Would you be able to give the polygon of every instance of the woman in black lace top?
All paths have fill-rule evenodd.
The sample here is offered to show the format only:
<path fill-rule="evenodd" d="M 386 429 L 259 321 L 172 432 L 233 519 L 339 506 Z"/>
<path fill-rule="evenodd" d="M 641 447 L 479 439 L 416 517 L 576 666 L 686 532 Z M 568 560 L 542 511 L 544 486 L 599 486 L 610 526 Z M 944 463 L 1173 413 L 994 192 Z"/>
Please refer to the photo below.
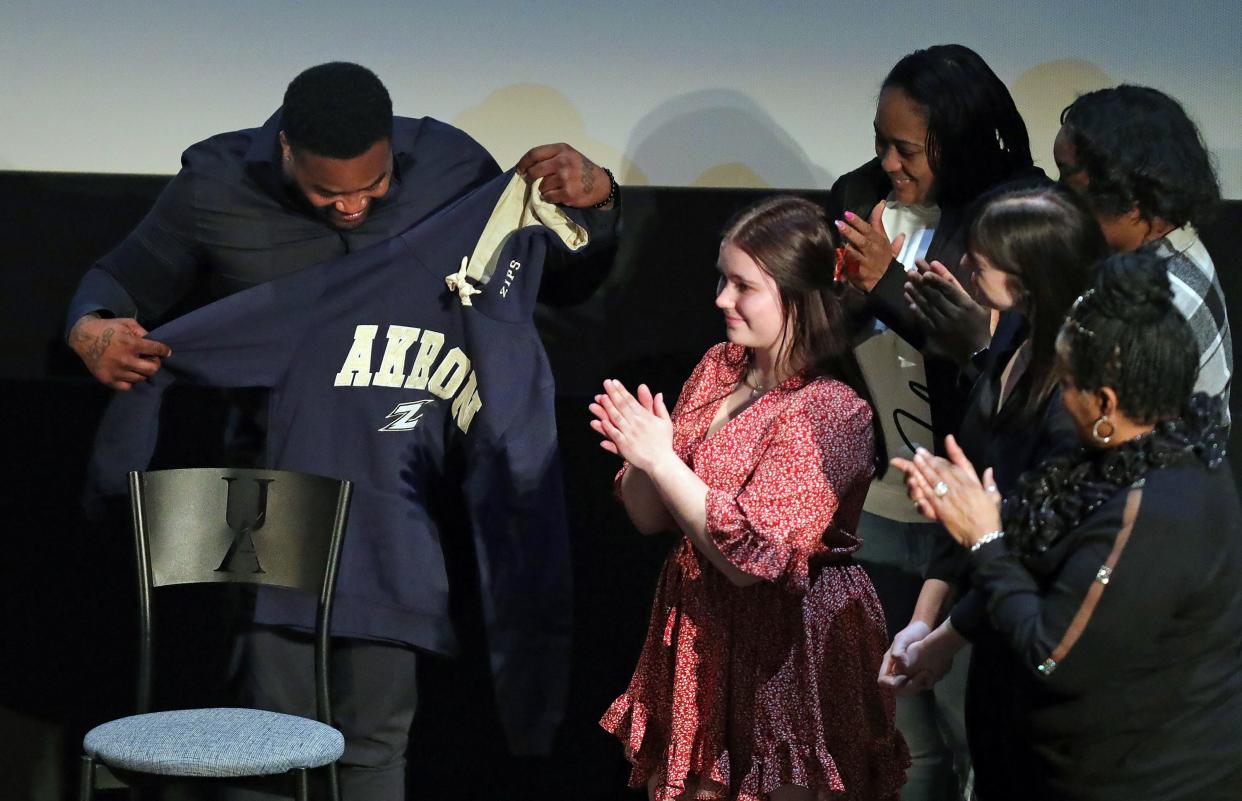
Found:
<path fill-rule="evenodd" d="M 940 520 L 969 554 L 973 570 L 975 612 L 960 606 L 945 625 L 909 651 L 901 667 L 908 675 L 937 672 L 951 652 L 956 633 L 971 638 L 985 618 L 1011 648 L 1008 683 L 1020 702 L 1014 742 L 996 744 L 996 754 L 972 754 L 978 764 L 1003 754 L 1006 786 L 977 787 L 981 799 L 1242 799 L 1242 507 L 1224 455 L 1219 400 L 1192 394 L 1198 362 L 1194 337 L 1173 303 L 1163 262 L 1147 253 L 1112 256 L 1101 265 L 1094 288 L 1076 304 L 1057 341 L 1063 400 L 1085 447 L 1021 477 L 1016 491 L 1001 505 L 988 469 L 980 476 L 954 445 L 948 461 L 924 452 L 893 464 L 906 473 L 911 496 L 926 516 Z"/>

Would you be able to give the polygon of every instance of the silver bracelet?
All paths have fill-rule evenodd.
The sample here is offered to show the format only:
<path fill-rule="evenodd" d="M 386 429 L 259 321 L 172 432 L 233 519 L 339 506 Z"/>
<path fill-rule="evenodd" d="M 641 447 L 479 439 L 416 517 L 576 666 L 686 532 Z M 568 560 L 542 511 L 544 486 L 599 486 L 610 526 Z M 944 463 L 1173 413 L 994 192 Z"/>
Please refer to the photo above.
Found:
<path fill-rule="evenodd" d="M 984 545 L 993 541 L 1000 539 L 1004 537 L 1004 530 L 994 530 L 983 535 L 980 539 L 970 546 L 970 551 L 974 552 L 978 550 Z"/>

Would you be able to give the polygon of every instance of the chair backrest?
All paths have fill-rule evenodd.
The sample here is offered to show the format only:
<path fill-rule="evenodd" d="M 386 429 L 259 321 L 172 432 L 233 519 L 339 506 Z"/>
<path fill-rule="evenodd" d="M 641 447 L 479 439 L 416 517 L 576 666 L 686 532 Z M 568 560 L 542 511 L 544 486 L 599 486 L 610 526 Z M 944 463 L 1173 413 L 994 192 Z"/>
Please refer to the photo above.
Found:
<path fill-rule="evenodd" d="M 351 482 L 290 471 L 223 468 L 193 468 L 129 473 L 129 486 L 138 571 L 140 628 L 140 652 L 137 705 L 141 713 L 150 709 L 153 670 L 152 591 L 158 587 L 181 584 L 242 583 L 278 586 L 309 592 L 317 596 L 315 651 L 316 691 L 321 722 L 331 719 L 327 693 L 327 656 L 332 600 L 352 489 Z"/>
<path fill-rule="evenodd" d="M 132 511 L 140 561 L 146 556 L 151 587 L 191 583 L 238 582 L 282 586 L 321 594 L 325 575 L 337 562 L 347 504 L 348 482 L 307 474 L 284 471 L 214 468 L 194 468 L 130 473 Z"/>

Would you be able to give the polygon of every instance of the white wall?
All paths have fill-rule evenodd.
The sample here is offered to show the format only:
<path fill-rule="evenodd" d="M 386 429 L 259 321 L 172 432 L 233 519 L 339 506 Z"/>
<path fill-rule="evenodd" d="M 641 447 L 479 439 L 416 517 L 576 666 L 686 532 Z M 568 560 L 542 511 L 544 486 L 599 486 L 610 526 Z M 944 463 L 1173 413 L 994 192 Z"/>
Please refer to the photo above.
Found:
<path fill-rule="evenodd" d="M 1137 2 L 1042 0 L 1011 4 L 933 0 L 888 3 L 668 0 L 476 2 L 234 0 L 82 2 L 7 0 L 0 8 L 0 169 L 172 173 L 184 146 L 219 131 L 259 125 L 278 104 L 288 80 L 305 66 L 331 59 L 355 60 L 373 68 L 389 86 L 398 113 L 433 116 L 464 126 L 509 167 L 529 146 L 547 141 L 569 141 L 631 183 L 821 187 L 869 157 L 874 97 L 885 72 L 901 55 L 917 47 L 956 40 L 979 51 L 1011 88 L 1029 124 L 1035 156 L 1047 169 L 1059 112 L 1079 92 L 1127 81 L 1155 86 L 1183 100 L 1214 151 L 1226 196 L 1242 198 L 1242 15 L 1233 2 Z"/>

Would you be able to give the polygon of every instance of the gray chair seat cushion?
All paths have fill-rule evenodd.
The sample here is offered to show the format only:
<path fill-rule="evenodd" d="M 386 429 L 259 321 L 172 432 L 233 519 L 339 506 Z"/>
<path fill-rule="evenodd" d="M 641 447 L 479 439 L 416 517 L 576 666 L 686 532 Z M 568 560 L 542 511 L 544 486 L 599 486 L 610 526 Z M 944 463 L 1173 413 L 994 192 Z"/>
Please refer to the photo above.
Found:
<path fill-rule="evenodd" d="M 326 765 L 340 758 L 344 748 L 344 736 L 333 727 L 305 718 L 261 710 L 234 708 L 212 708 L 169 711 L 130 716 L 105 723 L 91 730 L 84 738 L 84 748 L 87 754 L 112 767 L 160 775 L 210 777 L 232 777 L 280 774 L 295 768 L 312 768 Z"/>

